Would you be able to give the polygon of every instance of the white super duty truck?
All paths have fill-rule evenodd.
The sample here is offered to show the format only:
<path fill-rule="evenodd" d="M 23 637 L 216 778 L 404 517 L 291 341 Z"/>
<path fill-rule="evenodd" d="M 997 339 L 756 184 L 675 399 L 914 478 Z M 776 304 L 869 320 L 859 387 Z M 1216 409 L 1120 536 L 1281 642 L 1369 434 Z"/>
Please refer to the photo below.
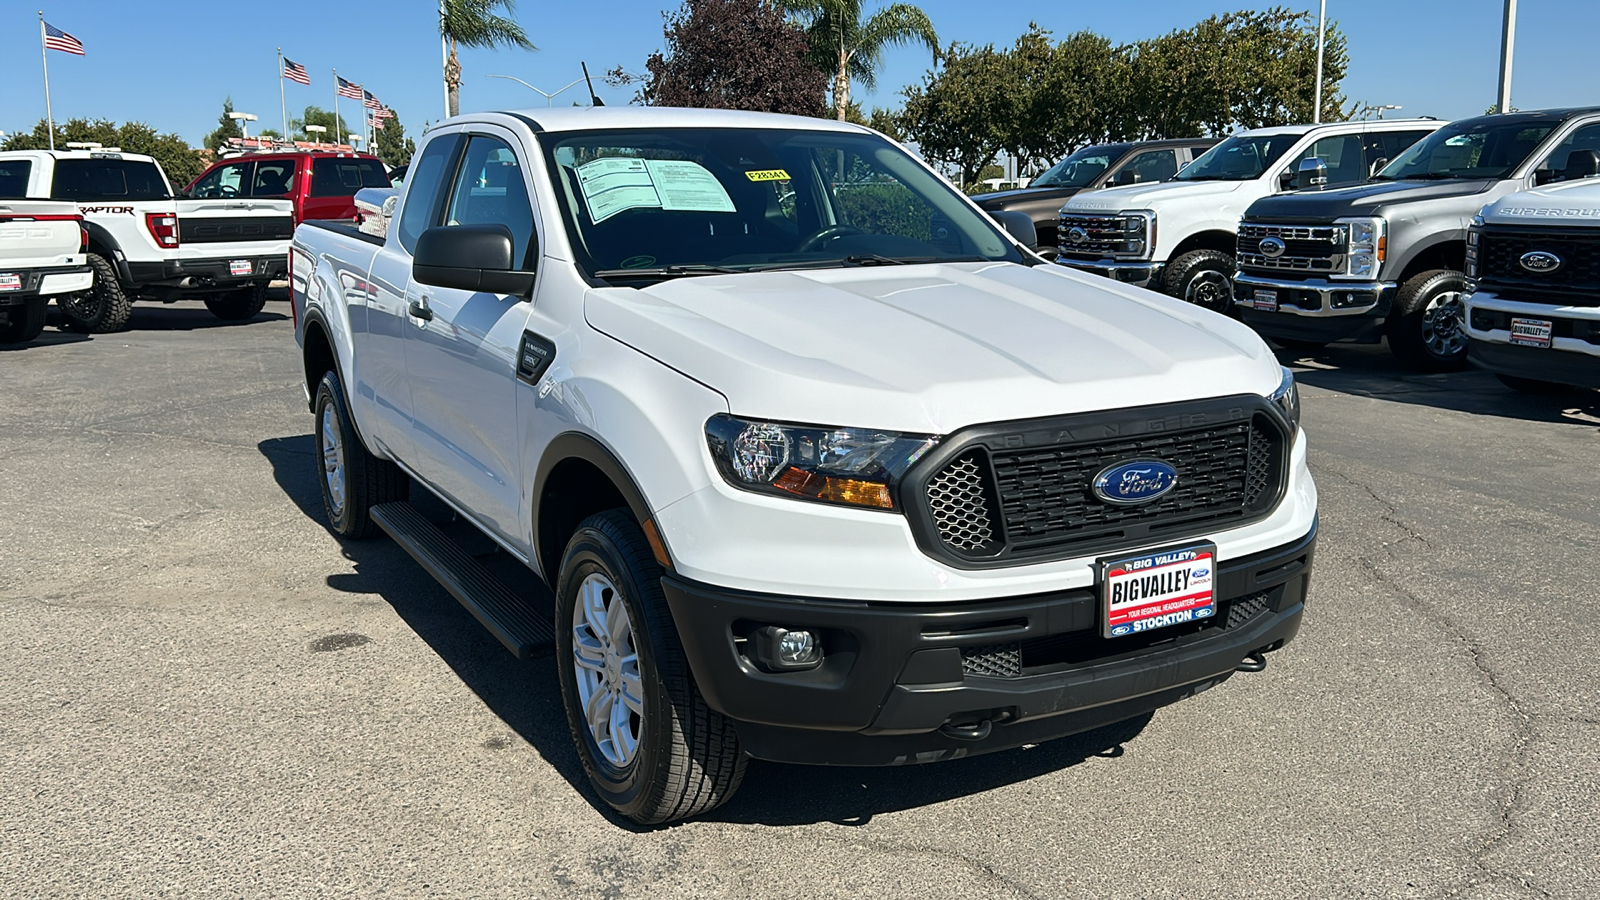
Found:
<path fill-rule="evenodd" d="M 1484 207 L 1468 232 L 1466 263 L 1469 293 L 1465 299 L 1469 361 L 1495 373 L 1506 385 L 1522 391 L 1546 392 L 1566 387 L 1600 388 L 1600 178 L 1591 177 L 1507 195 Z M 1591 170 L 1600 166 L 1600 151 L 1586 150 Z"/>
<path fill-rule="evenodd" d="M 1254 201 L 1279 192 L 1362 182 L 1413 143 L 1445 124 L 1431 119 L 1361 121 L 1277 127 L 1239 132 L 1211 148 L 1168 181 L 1153 184 L 1123 186 L 1075 195 L 1060 212 L 1059 263 L 1127 283 L 1151 288 L 1218 312 L 1231 312 L 1239 220 Z"/>
<path fill-rule="evenodd" d="M 1312 566 L 1318 514 L 1293 379 L 1249 329 L 1218 314 L 1051 265 L 1022 248 L 1035 234 L 1026 216 L 1001 227 L 903 148 L 867 128 L 817 119 L 710 110 L 572 108 L 474 114 L 446 120 L 427 131 L 383 237 L 349 224 L 302 222 L 292 248 L 292 292 L 327 519 L 336 534 L 357 539 L 383 529 L 517 655 L 553 651 L 572 737 L 594 788 L 609 806 L 642 823 L 667 822 L 714 808 L 737 789 L 748 758 L 854 766 L 930 762 L 1038 742 L 1140 715 L 1252 670 L 1299 631 Z M 525 584 L 509 584 L 447 537 L 409 496 L 426 490 L 525 567 Z M 551 599 L 525 596 L 533 583 L 548 585 Z"/>
<path fill-rule="evenodd" d="M 87 233 L 77 209 L 72 203 L 0 199 L 0 339 L 0 344 L 30 342 L 43 331 L 49 299 L 88 289 L 94 277 L 85 260 Z M 0 162 L 0 198 L 11 192 L 7 166 Z"/>

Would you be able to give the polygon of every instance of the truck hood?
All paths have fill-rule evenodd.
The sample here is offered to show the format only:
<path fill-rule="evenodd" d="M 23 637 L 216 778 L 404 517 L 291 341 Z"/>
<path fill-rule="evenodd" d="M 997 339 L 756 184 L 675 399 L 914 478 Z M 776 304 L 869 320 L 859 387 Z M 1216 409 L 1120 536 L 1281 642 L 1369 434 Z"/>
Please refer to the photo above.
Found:
<path fill-rule="evenodd" d="M 1304 222 L 1329 222 L 1340 217 L 1380 215 L 1385 206 L 1474 197 L 1488 191 L 1500 182 L 1492 179 L 1472 179 L 1441 181 L 1393 181 L 1373 182 L 1322 191 L 1301 191 L 1274 195 L 1257 200 L 1245 213 L 1249 218 Z"/>
<path fill-rule="evenodd" d="M 983 209 L 993 211 L 1013 209 L 1017 204 L 1033 201 L 1058 199 L 1064 201 L 1078 193 L 1082 189 L 1075 187 L 1045 187 L 1041 188 L 1027 188 L 971 195 L 973 202 Z"/>
<path fill-rule="evenodd" d="M 1164 201 L 1177 200 L 1190 201 L 1212 197 L 1222 198 L 1253 182 L 1237 181 L 1168 181 L 1145 185 L 1127 185 L 1078 194 L 1066 203 L 1064 209 L 1086 212 L 1155 209 Z"/>
<path fill-rule="evenodd" d="M 1486 222 L 1519 225 L 1592 225 L 1600 223 L 1600 177 L 1550 185 L 1505 196 L 1484 208 L 1482 214 Z"/>
<path fill-rule="evenodd" d="M 1254 332 L 1234 321 L 1165 297 L 1049 265 L 1030 267 L 1006 263 L 964 263 L 738 274 L 674 279 L 642 289 L 596 288 L 587 293 L 585 311 L 590 326 L 723 393 L 733 414 L 810 424 L 882 428 L 915 433 L 946 434 L 968 425 L 1273 390 L 1281 379 L 1278 363 Z"/>

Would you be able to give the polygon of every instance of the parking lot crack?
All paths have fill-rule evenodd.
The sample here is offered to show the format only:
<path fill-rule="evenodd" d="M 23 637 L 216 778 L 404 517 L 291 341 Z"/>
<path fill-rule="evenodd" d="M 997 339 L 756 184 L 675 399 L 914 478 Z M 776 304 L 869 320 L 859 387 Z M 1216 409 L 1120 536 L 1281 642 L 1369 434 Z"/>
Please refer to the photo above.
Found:
<path fill-rule="evenodd" d="M 1369 498 L 1383 508 L 1384 512 L 1380 515 L 1380 519 L 1403 532 L 1408 540 L 1413 540 L 1431 548 L 1433 544 L 1421 532 L 1400 518 L 1397 506 L 1377 493 L 1371 486 L 1335 469 L 1318 464 L 1309 466 L 1316 475 L 1329 475 L 1365 492 Z"/>

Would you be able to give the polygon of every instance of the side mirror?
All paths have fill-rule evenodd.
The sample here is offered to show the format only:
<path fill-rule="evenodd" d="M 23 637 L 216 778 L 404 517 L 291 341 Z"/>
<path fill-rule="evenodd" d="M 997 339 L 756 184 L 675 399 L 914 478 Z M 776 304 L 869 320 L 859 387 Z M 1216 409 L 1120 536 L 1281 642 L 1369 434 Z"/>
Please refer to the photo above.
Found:
<path fill-rule="evenodd" d="M 1539 168 L 1533 172 L 1533 181 L 1535 186 L 1541 186 L 1555 181 L 1562 176 L 1560 172 L 1550 168 Z"/>
<path fill-rule="evenodd" d="M 1294 180 L 1296 189 L 1305 189 L 1309 188 L 1320 190 L 1328 184 L 1328 168 L 1325 161 L 1317 157 L 1311 157 L 1300 162 Z"/>
<path fill-rule="evenodd" d="M 1121 186 L 1134 184 L 1142 182 L 1142 178 L 1140 173 L 1133 169 L 1130 168 L 1121 170 L 1117 173 L 1112 182 L 1113 186 Z"/>
<path fill-rule="evenodd" d="M 1561 174 L 1563 180 L 1573 180 L 1600 175 L 1600 151 L 1591 150 L 1573 150 L 1567 157 L 1564 168 Z"/>
<path fill-rule="evenodd" d="M 424 231 L 418 239 L 413 257 L 412 275 L 419 283 L 470 291 L 525 296 L 532 290 L 536 273 L 515 270 L 515 250 L 510 229 L 502 224 L 434 226 Z"/>
<path fill-rule="evenodd" d="M 992 219 L 1004 229 L 1011 236 L 1028 249 L 1033 250 L 1037 248 L 1037 231 L 1031 217 L 1024 213 L 1013 211 L 995 211 L 989 213 Z"/>

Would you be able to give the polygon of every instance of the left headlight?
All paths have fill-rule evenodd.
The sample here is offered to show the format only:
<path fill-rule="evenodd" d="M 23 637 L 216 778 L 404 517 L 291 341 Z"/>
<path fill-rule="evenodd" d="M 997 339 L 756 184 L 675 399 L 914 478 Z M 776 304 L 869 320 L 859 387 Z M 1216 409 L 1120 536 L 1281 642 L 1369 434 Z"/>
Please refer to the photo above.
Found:
<path fill-rule="evenodd" d="M 895 510 L 893 489 L 901 475 L 937 442 L 934 437 L 866 429 L 795 425 L 742 419 L 720 413 L 706 422 L 708 447 L 720 473 L 734 487 L 761 493 L 857 507 Z"/>
<path fill-rule="evenodd" d="M 1386 255 L 1386 219 L 1377 217 L 1339 219 L 1335 223 L 1346 227 L 1348 238 L 1346 266 L 1344 273 L 1337 273 L 1334 277 L 1361 278 L 1370 279 L 1378 277 Z"/>
<path fill-rule="evenodd" d="M 1291 370 L 1286 367 L 1281 367 L 1281 380 L 1279 385 L 1268 398 L 1272 402 L 1277 405 L 1291 424 L 1293 430 L 1298 431 L 1301 417 L 1301 408 L 1297 385 Z"/>

